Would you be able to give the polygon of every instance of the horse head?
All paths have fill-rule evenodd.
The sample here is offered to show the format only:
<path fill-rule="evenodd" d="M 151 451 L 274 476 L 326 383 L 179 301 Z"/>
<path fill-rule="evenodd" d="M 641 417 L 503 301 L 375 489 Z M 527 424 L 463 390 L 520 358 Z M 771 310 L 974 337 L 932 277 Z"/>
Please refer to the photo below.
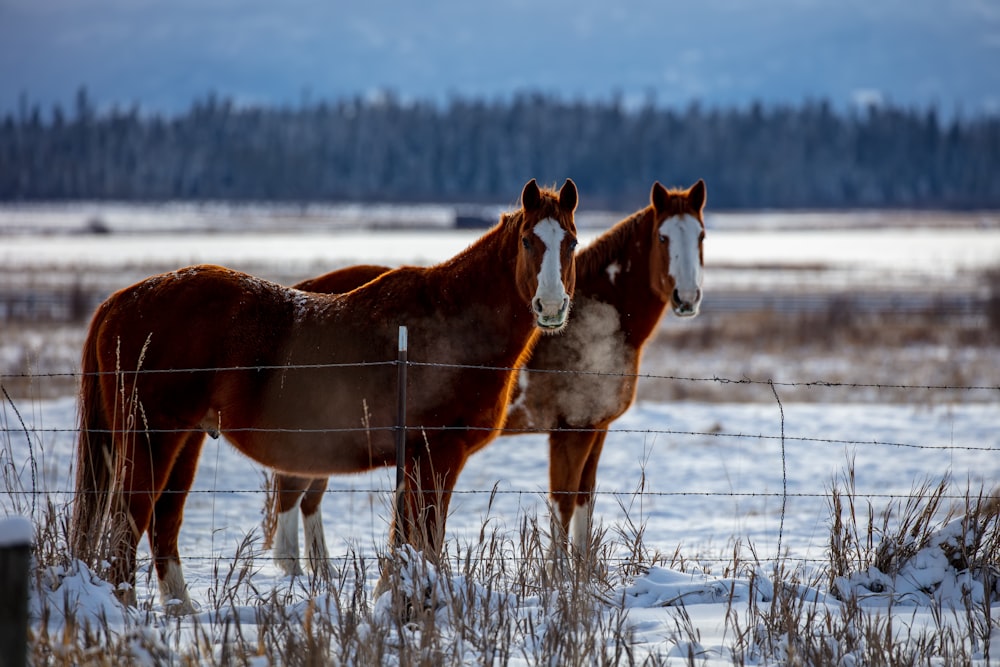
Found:
<path fill-rule="evenodd" d="M 665 303 L 669 303 L 675 315 L 682 317 L 691 317 L 698 314 L 702 296 L 703 264 L 703 252 L 702 247 L 705 234 L 703 211 L 706 199 L 706 187 L 701 179 L 687 190 L 668 190 L 657 181 L 653 185 L 650 196 L 654 212 L 650 259 L 651 288 Z"/>
<path fill-rule="evenodd" d="M 533 178 L 524 186 L 521 197 L 521 210 L 508 217 L 507 224 L 515 226 L 519 239 L 516 267 L 516 277 L 518 288 L 523 298 L 531 304 L 536 326 L 546 332 L 554 332 L 563 328 L 567 322 L 571 298 L 575 285 L 575 268 L 574 253 L 577 243 L 574 215 L 578 200 L 577 188 L 571 179 L 567 179 L 558 193 L 540 189 Z"/>

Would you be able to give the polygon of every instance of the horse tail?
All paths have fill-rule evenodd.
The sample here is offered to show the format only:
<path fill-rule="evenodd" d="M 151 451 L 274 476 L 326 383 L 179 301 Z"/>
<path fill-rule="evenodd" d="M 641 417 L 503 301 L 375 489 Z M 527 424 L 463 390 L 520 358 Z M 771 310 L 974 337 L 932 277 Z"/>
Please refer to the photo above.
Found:
<path fill-rule="evenodd" d="M 79 415 L 76 480 L 70 534 L 72 555 L 92 565 L 99 560 L 99 544 L 110 517 L 112 492 L 118 456 L 103 394 L 98 345 L 98 332 L 110 308 L 106 302 L 98 310 L 92 319 L 84 345 L 81 363 L 81 381 L 78 411 Z"/>

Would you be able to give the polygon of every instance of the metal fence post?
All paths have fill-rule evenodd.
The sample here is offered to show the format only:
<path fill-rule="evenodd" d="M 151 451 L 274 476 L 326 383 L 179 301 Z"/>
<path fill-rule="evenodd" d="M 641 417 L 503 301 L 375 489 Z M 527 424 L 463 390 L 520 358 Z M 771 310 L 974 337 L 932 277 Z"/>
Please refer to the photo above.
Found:
<path fill-rule="evenodd" d="M 406 505 L 404 492 L 405 487 L 406 445 L 406 394 L 407 372 L 407 329 L 406 325 L 399 325 L 397 371 L 397 415 L 395 431 L 396 441 L 396 505 L 395 540 L 397 545 L 402 545 L 404 536 L 403 523 L 406 519 L 405 510 Z"/>

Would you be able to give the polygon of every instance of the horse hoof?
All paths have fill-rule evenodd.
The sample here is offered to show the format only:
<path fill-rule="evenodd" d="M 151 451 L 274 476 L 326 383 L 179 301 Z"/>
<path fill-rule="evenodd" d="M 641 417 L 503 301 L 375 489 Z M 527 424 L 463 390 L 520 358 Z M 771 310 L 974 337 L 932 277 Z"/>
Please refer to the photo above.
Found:
<path fill-rule="evenodd" d="M 304 572 L 299 563 L 297 558 L 279 558 L 275 558 L 275 563 L 278 568 L 286 577 L 297 577 L 304 576 Z"/>
<path fill-rule="evenodd" d="M 164 613 L 169 616 L 178 617 L 191 615 L 197 613 L 198 609 L 190 599 L 178 599 L 174 598 L 163 603 Z"/>
<path fill-rule="evenodd" d="M 121 604 L 131 607 L 137 607 L 137 597 L 134 585 L 122 583 L 115 588 L 115 595 Z"/>
<path fill-rule="evenodd" d="M 391 590 L 392 586 L 389 573 L 384 569 L 378 580 L 373 591 L 373 601 L 379 599 L 382 595 Z"/>
<path fill-rule="evenodd" d="M 324 560 L 320 561 L 315 561 L 311 562 L 309 568 L 313 578 L 323 582 L 329 582 L 333 581 L 337 573 L 328 560 Z"/>

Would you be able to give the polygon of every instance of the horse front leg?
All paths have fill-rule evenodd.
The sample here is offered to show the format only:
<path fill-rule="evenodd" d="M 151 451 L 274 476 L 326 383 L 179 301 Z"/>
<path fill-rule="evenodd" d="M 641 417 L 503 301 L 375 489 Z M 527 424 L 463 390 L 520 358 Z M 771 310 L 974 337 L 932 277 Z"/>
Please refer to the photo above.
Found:
<path fill-rule="evenodd" d="M 271 537 L 272 553 L 275 564 L 288 576 L 299 576 L 303 574 L 299 561 L 298 520 L 302 498 L 312 481 L 311 478 L 281 473 L 274 473 L 274 495 L 276 520 L 274 533 Z"/>
<path fill-rule="evenodd" d="M 595 427 L 594 437 L 592 442 L 582 470 L 575 500 L 575 505 L 569 527 L 571 540 L 576 556 L 589 561 L 592 555 L 592 530 L 595 499 L 596 478 L 599 461 L 607 434 L 607 428 L 609 424 L 605 423 Z"/>
<path fill-rule="evenodd" d="M 418 453 L 410 457 L 406 462 L 403 487 L 397 488 L 392 523 L 390 527 L 390 546 L 394 552 L 404 545 L 408 545 L 421 552 L 424 558 L 432 563 L 437 563 L 443 548 L 448 508 L 454 487 L 468 455 L 456 446 L 450 449 L 438 448 L 432 460 L 424 442 L 417 444 L 410 442 L 409 448 L 419 447 Z M 383 563 L 381 576 L 376 584 L 373 595 L 376 599 L 390 589 L 400 562 L 398 553 L 394 553 L 393 558 Z M 432 601 L 425 600 L 421 604 L 432 604 Z M 412 600 L 405 604 L 413 605 Z"/>
<path fill-rule="evenodd" d="M 465 455 L 456 452 L 448 456 L 436 455 L 433 460 L 429 455 L 413 457 L 407 462 L 403 495 L 404 517 L 395 516 L 392 534 L 393 541 L 399 539 L 425 553 L 428 558 L 436 559 L 443 547 L 448 509 L 453 490 L 466 459 Z"/>
<path fill-rule="evenodd" d="M 303 495 L 300 507 L 302 514 L 306 556 L 309 566 L 313 573 L 327 580 L 332 576 L 332 569 L 324 534 L 321 509 L 321 505 L 328 482 L 327 477 L 313 479 Z"/>
<path fill-rule="evenodd" d="M 582 477 L 598 434 L 590 430 L 558 430 L 551 431 L 549 436 L 550 452 L 549 472 L 550 482 L 550 502 L 552 517 L 552 532 L 549 551 L 550 561 L 554 564 L 562 563 L 568 555 L 570 528 L 579 504 L 586 501 L 580 497 Z"/>
<path fill-rule="evenodd" d="M 329 478 L 311 478 L 281 473 L 274 473 L 274 510 L 275 514 L 274 533 L 270 537 L 274 561 L 286 576 L 300 576 L 304 573 L 299 562 L 298 517 L 301 511 L 303 521 L 306 555 L 311 571 L 327 580 L 332 574 L 322 521 L 321 504 Z"/>
<path fill-rule="evenodd" d="M 194 479 L 204 439 L 203 432 L 193 432 L 186 436 L 170 468 L 170 472 L 153 508 L 153 518 L 149 528 L 149 537 L 162 603 L 168 614 L 185 615 L 196 611 L 189 595 L 180 560 L 178 542 L 186 500 Z"/>

